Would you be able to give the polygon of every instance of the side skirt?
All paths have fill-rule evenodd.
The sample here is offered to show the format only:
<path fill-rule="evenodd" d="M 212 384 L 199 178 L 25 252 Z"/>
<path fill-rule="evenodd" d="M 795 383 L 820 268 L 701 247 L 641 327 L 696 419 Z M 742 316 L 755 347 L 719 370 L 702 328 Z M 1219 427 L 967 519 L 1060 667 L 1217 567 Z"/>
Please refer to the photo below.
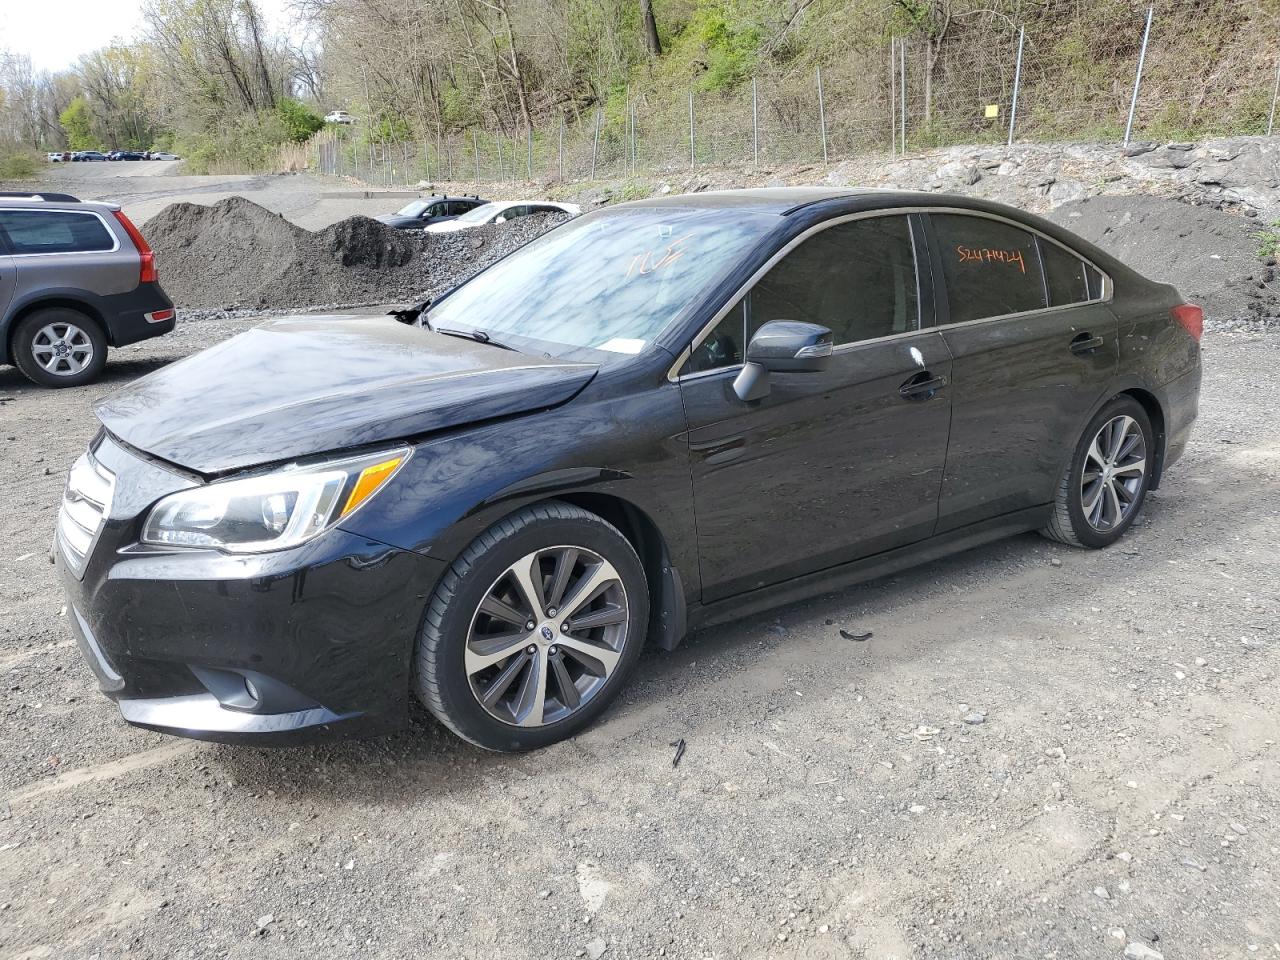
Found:
<path fill-rule="evenodd" d="M 1041 528 L 1049 518 L 1050 504 L 1015 512 L 950 531 L 918 543 L 898 548 L 705 605 L 700 604 L 689 607 L 688 618 L 690 631 L 736 620 L 756 613 L 823 593 L 881 577 L 977 546 L 1017 534 Z"/>

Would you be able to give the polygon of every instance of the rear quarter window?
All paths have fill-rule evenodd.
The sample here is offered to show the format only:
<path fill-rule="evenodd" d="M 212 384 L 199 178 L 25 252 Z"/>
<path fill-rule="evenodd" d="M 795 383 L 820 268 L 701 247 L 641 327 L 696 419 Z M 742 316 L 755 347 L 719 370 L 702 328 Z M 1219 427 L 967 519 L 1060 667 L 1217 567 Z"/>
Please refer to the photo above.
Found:
<path fill-rule="evenodd" d="M 7 238 L 12 253 L 17 255 L 30 254 L 107 251 L 115 247 L 115 238 L 97 215 L 81 212 L 50 210 L 0 210 L 0 228 Z"/>
<path fill-rule="evenodd" d="M 960 214 L 931 214 L 930 218 L 939 243 L 952 323 L 957 323 L 1044 308 L 1048 303 L 1035 235 L 1002 221 Z"/>
<path fill-rule="evenodd" d="M 1050 306 L 1064 306 L 1101 298 L 1101 285 L 1099 272 L 1074 254 L 1052 242 L 1041 238 L 1037 238 L 1045 273 Z"/>

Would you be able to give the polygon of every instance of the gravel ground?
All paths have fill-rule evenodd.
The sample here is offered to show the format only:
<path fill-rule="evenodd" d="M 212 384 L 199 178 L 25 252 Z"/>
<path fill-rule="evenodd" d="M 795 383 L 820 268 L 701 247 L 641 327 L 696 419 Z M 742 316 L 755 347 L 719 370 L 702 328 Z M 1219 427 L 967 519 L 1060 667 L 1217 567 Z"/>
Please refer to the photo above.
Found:
<path fill-rule="evenodd" d="M 404 735 L 278 752 L 193 743 L 129 729 L 95 689 L 62 620 L 62 598 L 45 557 L 64 471 L 93 433 L 90 401 L 116 384 L 250 326 L 249 320 L 184 323 L 174 335 L 116 353 L 104 384 L 65 392 L 35 391 L 10 369 L 0 370 L 0 655 L 5 684 L 0 724 L 0 950 L 4 958 L 198 958 L 653 957 L 1235 957 L 1280 956 L 1280 663 L 1274 545 L 1280 534 L 1280 414 L 1269 399 L 1280 386 L 1280 333 L 1208 335 L 1201 420 L 1190 448 L 1124 542 L 1108 552 L 1071 551 L 1030 534 L 701 635 L 673 654 L 648 652 L 621 703 L 590 733 L 536 754 L 500 757 L 463 745 L 421 714 Z M 688 743 L 678 767 L 671 743 Z"/>

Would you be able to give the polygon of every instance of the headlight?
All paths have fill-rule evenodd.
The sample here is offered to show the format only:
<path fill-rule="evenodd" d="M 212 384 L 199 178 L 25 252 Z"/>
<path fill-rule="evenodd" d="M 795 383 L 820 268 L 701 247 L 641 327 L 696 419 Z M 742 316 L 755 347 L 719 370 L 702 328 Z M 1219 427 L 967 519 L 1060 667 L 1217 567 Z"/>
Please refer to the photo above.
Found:
<path fill-rule="evenodd" d="M 306 542 L 358 508 L 390 480 L 411 455 L 408 447 L 368 456 L 288 468 L 268 474 L 218 482 L 175 493 L 159 501 L 148 516 L 141 539 L 149 544 L 217 549 L 232 553 L 254 553 L 288 548 Z"/>

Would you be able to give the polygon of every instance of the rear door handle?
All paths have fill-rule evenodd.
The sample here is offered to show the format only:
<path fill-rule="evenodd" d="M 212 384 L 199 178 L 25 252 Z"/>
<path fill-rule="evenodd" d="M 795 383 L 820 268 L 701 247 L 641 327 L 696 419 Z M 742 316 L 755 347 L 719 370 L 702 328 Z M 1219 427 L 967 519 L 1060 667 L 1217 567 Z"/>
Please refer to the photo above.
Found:
<path fill-rule="evenodd" d="M 899 393 L 905 399 L 914 401 L 929 399 L 940 389 L 946 385 L 946 378 L 941 376 L 934 376 L 926 370 L 916 374 L 900 386 Z"/>
<path fill-rule="evenodd" d="M 1080 354 L 1093 352 L 1099 348 L 1104 344 L 1104 338 L 1097 336 L 1092 336 L 1090 333 L 1086 332 L 1080 334 L 1071 341 L 1070 349 L 1073 353 Z"/>

